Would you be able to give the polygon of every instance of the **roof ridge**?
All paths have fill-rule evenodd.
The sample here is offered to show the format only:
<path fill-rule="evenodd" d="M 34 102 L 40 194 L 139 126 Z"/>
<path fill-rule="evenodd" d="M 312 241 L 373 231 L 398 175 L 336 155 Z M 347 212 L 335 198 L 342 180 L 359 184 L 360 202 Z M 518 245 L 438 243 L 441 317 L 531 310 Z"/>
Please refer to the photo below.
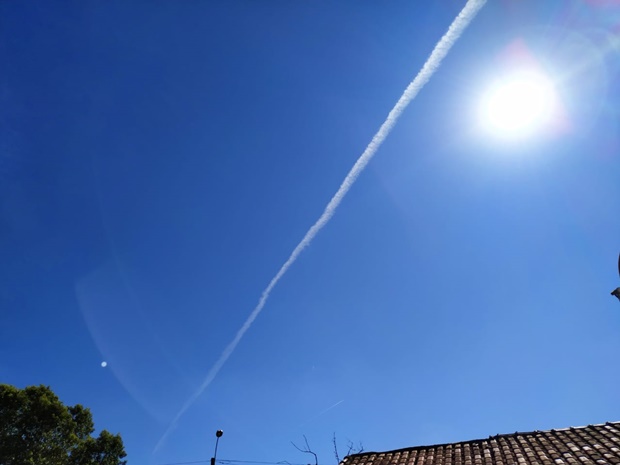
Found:
<path fill-rule="evenodd" d="M 465 444 L 479 443 L 493 439 L 522 435 L 533 435 L 541 433 L 559 432 L 575 430 L 580 430 L 588 428 L 610 426 L 620 427 L 620 421 L 619 421 L 594 424 L 590 424 L 582 426 L 561 428 L 560 429 L 554 428 L 546 430 L 539 430 L 508 433 L 491 435 L 486 438 L 481 438 L 462 441 L 440 443 L 436 444 L 424 445 L 395 449 L 381 452 L 369 451 L 365 451 L 361 453 L 352 454 L 344 458 L 341 462 L 345 462 L 350 457 L 356 457 L 374 454 L 390 454 L 400 452 L 417 450 L 444 447 Z"/>

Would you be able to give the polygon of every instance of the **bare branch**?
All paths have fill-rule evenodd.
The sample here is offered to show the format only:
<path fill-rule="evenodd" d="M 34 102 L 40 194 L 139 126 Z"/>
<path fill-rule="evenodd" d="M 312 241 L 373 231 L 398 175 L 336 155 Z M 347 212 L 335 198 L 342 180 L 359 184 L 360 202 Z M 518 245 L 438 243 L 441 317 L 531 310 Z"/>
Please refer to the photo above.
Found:
<path fill-rule="evenodd" d="M 291 443 L 297 450 L 301 452 L 306 453 L 307 451 L 302 449 L 293 442 L 291 440 Z"/>
<path fill-rule="evenodd" d="M 332 440 L 334 449 L 334 454 L 336 459 L 336 463 L 338 464 L 340 463 L 339 452 L 338 454 L 336 435 L 334 431 Z"/>
<path fill-rule="evenodd" d="M 346 455 L 350 455 L 352 450 L 353 450 L 353 442 L 350 440 L 346 440 L 348 441 L 347 446 L 348 447 Z"/>
<path fill-rule="evenodd" d="M 315 460 L 315 465 L 318 465 L 318 457 L 316 453 L 312 451 L 310 447 L 306 436 L 304 434 L 303 436 L 305 444 L 305 449 L 303 449 L 298 446 L 293 442 L 291 440 L 291 444 L 298 450 L 303 453 L 305 453 L 313 455 Z"/>
<path fill-rule="evenodd" d="M 364 448 L 360 440 L 359 446 L 356 447 L 354 443 L 349 439 L 347 439 L 347 451 L 346 456 L 348 456 L 352 454 L 358 454 L 363 452 Z"/>
<path fill-rule="evenodd" d="M 303 453 L 310 454 L 314 457 L 314 465 L 318 465 L 318 457 L 316 453 L 312 450 L 309 444 L 307 437 L 303 434 L 304 445 L 301 447 L 291 441 L 291 444 L 299 451 Z M 346 459 L 347 456 L 354 454 L 362 453 L 365 450 L 360 440 L 358 447 L 354 442 L 348 439 L 347 440 L 347 451 L 345 455 L 342 460 Z M 338 443 L 337 438 L 334 431 L 332 438 L 333 452 L 338 465 L 342 462 L 340 456 L 338 449 Z M 281 464 L 286 465 L 288 462 L 280 462 Z"/>

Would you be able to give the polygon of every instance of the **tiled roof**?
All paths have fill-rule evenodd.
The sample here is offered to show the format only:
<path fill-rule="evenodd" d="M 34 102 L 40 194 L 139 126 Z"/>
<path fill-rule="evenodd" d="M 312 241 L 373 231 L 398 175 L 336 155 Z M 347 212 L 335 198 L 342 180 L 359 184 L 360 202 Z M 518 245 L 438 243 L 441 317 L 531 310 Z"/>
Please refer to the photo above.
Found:
<path fill-rule="evenodd" d="M 414 447 L 385 452 L 372 452 L 350 455 L 343 460 L 342 465 L 591 465 L 620 464 L 620 422 L 556 430 L 527 432 L 492 436 L 488 438 L 455 443 Z"/>

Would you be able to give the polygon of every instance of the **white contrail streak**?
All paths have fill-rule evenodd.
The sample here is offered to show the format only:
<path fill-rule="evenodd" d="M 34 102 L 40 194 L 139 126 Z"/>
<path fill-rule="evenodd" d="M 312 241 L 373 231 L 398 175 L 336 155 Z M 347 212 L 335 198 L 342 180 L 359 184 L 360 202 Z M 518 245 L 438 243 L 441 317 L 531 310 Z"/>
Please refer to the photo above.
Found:
<path fill-rule="evenodd" d="M 175 417 L 155 448 L 157 450 L 180 418 L 212 382 L 235 349 L 238 344 L 264 307 L 273 289 L 297 259 L 301 253 L 311 242 L 332 217 L 345 196 L 391 131 L 402 113 L 432 76 L 454 44 L 487 0 L 469 0 L 452 23 L 447 31 L 437 44 L 422 68 L 408 86 L 366 148 L 347 175 L 339 188 L 327 205 L 319 218 L 310 228 L 262 293 L 257 305 L 216 362 L 209 371 L 204 381 L 194 394 L 189 398 Z"/>
<path fill-rule="evenodd" d="M 303 426 L 315 420 L 344 402 L 344 399 L 343 399 L 325 409 L 313 417 L 308 420 L 305 421 L 299 425 L 298 424 L 298 428 Z"/>

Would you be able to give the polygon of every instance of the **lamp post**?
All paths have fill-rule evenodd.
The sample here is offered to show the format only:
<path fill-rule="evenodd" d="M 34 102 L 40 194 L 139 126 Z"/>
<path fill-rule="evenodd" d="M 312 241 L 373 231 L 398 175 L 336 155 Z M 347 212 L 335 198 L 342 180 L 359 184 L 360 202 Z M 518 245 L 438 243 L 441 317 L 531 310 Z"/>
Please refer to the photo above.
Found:
<path fill-rule="evenodd" d="M 213 458 L 212 456 L 210 465 L 214 465 L 216 464 L 217 446 L 218 448 L 219 439 L 223 434 L 223 430 L 217 430 L 216 433 L 216 441 L 214 453 Z"/>

